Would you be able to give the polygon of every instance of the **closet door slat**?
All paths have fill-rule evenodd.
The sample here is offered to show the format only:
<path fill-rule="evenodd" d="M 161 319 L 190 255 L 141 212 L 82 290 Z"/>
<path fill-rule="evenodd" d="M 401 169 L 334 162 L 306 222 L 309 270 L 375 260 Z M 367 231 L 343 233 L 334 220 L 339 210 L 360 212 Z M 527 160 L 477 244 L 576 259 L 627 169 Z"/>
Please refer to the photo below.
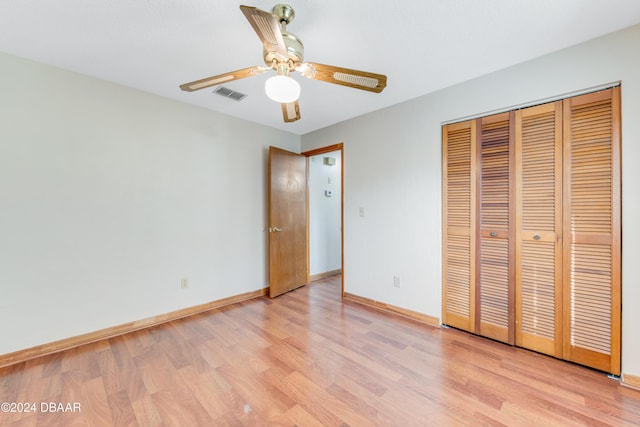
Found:
<path fill-rule="evenodd" d="M 558 357 L 562 355 L 562 255 L 561 238 L 562 216 L 562 101 L 516 111 L 516 239 L 516 345 Z"/>
<path fill-rule="evenodd" d="M 443 323 L 458 328 L 475 333 L 475 237 L 476 193 L 475 187 L 476 159 L 475 151 L 476 131 L 473 120 L 444 126 L 443 131 Z"/>
<path fill-rule="evenodd" d="M 564 100 L 564 190 L 565 194 L 564 217 L 564 257 L 565 263 L 564 286 L 564 335 L 563 358 L 619 375 L 620 371 L 620 238 L 619 115 L 619 87 Z"/>
<path fill-rule="evenodd" d="M 511 234 L 513 220 L 512 199 L 512 167 L 513 143 L 510 113 L 503 113 L 478 119 L 479 130 L 478 155 L 480 166 L 478 185 L 478 227 L 479 231 L 477 253 L 478 266 L 476 282 L 477 332 L 481 335 L 507 343 L 514 344 L 514 323 L 513 254 Z"/>

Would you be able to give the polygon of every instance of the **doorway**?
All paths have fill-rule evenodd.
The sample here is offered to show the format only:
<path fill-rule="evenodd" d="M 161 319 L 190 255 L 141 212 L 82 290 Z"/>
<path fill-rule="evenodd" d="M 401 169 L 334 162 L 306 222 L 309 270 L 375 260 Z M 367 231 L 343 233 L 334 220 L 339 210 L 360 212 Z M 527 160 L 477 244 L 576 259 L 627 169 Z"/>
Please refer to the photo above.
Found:
<path fill-rule="evenodd" d="M 344 163 L 343 144 L 341 143 L 301 153 L 308 158 L 308 195 L 309 211 L 308 225 L 309 247 L 309 272 L 310 282 L 333 276 L 341 275 L 341 295 L 344 295 L 343 256 L 343 205 L 344 201 L 343 190 Z"/>

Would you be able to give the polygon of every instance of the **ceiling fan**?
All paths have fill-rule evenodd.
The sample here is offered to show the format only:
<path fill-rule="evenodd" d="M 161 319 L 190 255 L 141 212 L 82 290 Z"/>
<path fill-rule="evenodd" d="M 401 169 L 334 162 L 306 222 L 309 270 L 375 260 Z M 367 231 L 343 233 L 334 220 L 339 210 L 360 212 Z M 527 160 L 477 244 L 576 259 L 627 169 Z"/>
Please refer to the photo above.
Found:
<path fill-rule="evenodd" d="M 189 92 L 260 74 L 270 70 L 275 70 L 277 74 L 266 81 L 265 90 L 268 97 L 281 104 L 284 122 L 293 122 L 301 118 L 298 100 L 300 87 L 297 81 L 290 77 L 290 73 L 296 71 L 305 77 L 312 79 L 378 93 L 386 87 L 386 76 L 384 75 L 316 63 L 304 62 L 304 48 L 300 39 L 295 35 L 286 31 L 286 26 L 296 17 L 293 8 L 285 4 L 277 4 L 270 13 L 254 7 L 241 5 L 240 8 L 262 42 L 264 49 L 263 54 L 265 66 L 255 66 L 209 77 L 180 85 L 181 89 Z"/>

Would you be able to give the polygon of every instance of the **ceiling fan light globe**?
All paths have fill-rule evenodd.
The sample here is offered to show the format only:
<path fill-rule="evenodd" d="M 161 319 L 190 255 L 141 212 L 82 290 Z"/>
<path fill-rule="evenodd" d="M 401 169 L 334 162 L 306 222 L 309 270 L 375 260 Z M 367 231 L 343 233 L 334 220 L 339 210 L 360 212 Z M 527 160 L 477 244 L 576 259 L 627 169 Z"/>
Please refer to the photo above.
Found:
<path fill-rule="evenodd" d="M 268 78 L 265 84 L 265 92 L 268 97 L 274 101 L 280 103 L 290 103 L 295 101 L 299 98 L 300 92 L 300 86 L 298 82 L 291 77 L 279 75 Z"/>

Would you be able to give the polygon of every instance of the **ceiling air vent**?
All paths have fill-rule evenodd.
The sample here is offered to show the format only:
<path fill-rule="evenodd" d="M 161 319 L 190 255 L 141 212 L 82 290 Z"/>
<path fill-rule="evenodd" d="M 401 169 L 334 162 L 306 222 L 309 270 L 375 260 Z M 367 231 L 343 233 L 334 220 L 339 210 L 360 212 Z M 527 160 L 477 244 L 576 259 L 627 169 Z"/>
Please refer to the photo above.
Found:
<path fill-rule="evenodd" d="M 213 92 L 214 93 L 224 97 L 232 99 L 236 101 L 240 101 L 246 97 L 247 97 L 247 95 L 232 90 L 222 86 L 218 86 Z"/>

